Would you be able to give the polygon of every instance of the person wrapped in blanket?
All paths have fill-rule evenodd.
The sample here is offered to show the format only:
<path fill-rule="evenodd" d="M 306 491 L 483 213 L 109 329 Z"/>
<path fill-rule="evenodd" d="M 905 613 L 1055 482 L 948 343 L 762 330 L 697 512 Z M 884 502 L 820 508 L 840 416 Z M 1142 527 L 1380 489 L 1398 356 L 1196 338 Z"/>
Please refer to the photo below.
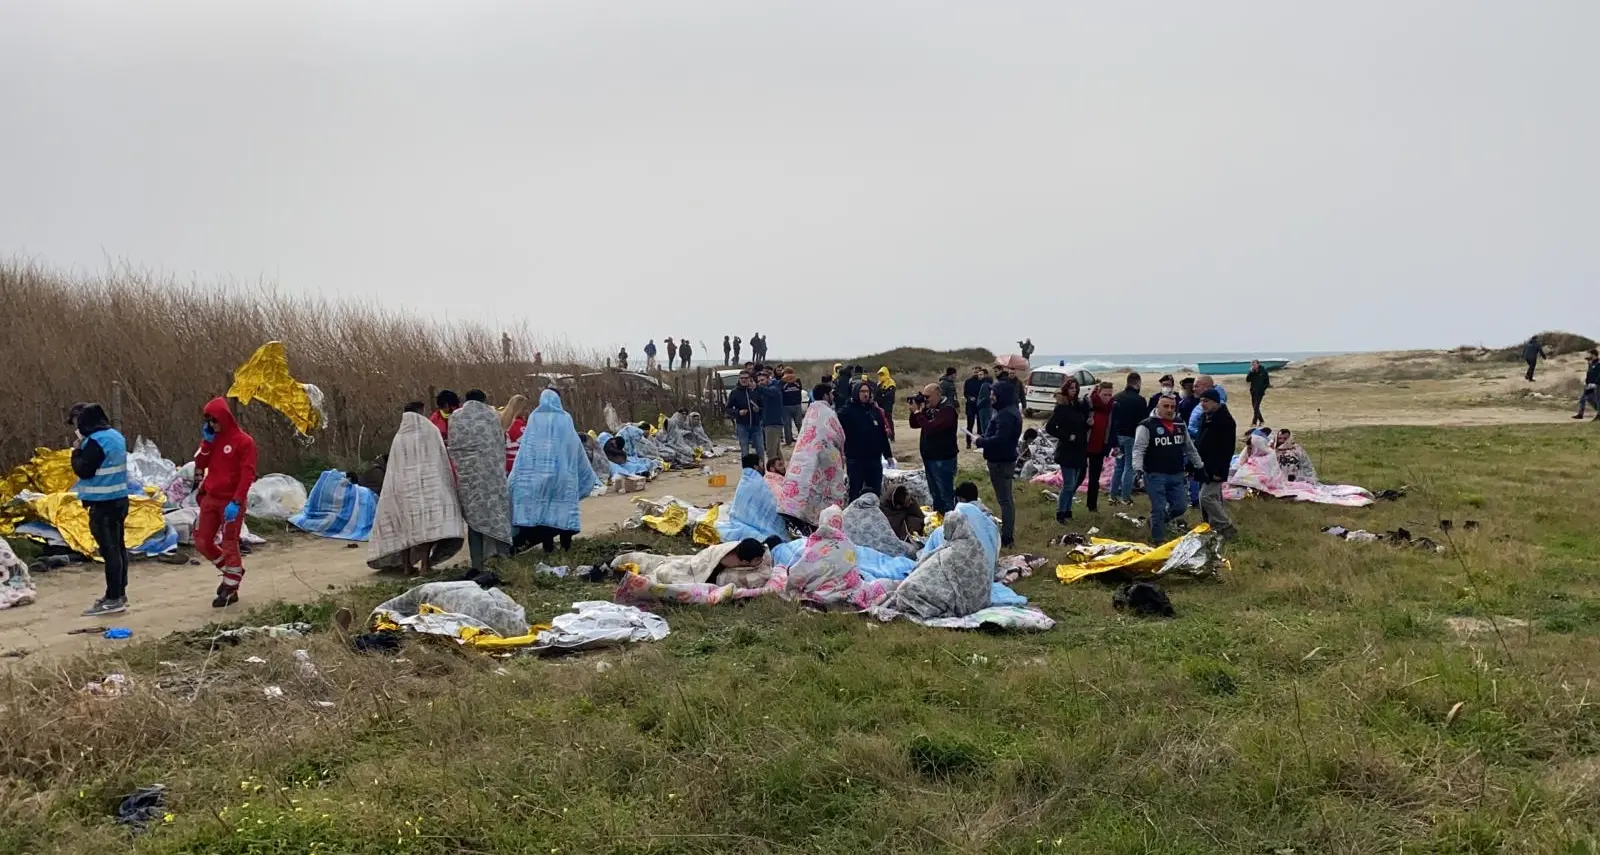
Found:
<path fill-rule="evenodd" d="M 655 477 L 659 467 L 657 463 L 628 453 L 625 441 L 621 436 L 614 436 L 608 433 L 602 433 L 597 438 L 597 442 L 606 461 L 608 475 L 604 481 L 612 492 L 631 492 L 643 489 L 644 482 Z"/>
<path fill-rule="evenodd" d="M 532 413 L 509 483 L 513 522 L 522 541 L 540 544 L 546 553 L 553 552 L 558 538 L 562 549 L 570 549 L 573 536 L 581 530 L 579 501 L 590 493 L 595 483 L 595 475 L 571 417 L 563 408 L 559 394 L 552 388 L 541 393 L 539 406 Z"/>
<path fill-rule="evenodd" d="M 1314 484 L 1318 483 L 1317 474 L 1308 454 L 1294 438 L 1290 429 L 1280 429 L 1273 440 L 1272 446 L 1281 467 L 1289 480 Z"/>
<path fill-rule="evenodd" d="M 788 532 L 779 514 L 777 499 L 767 479 L 767 475 L 761 471 L 761 460 L 758 455 L 750 454 L 742 458 L 743 470 L 732 501 L 716 522 L 717 533 L 725 543 L 748 538 L 765 541 L 771 538 L 784 538 Z"/>
<path fill-rule="evenodd" d="M 629 570 L 657 585 L 707 584 L 728 585 L 748 589 L 761 588 L 771 580 L 774 566 L 767 545 L 753 538 L 745 538 L 740 541 L 717 544 L 687 556 L 665 556 L 643 552 L 623 553 L 612 560 L 612 568 L 619 571 Z"/>
<path fill-rule="evenodd" d="M 886 494 L 881 501 L 881 510 L 898 539 L 910 542 L 915 537 L 921 538 L 925 532 L 926 518 L 922 509 L 911 496 L 909 491 L 904 485 L 886 489 Z"/>

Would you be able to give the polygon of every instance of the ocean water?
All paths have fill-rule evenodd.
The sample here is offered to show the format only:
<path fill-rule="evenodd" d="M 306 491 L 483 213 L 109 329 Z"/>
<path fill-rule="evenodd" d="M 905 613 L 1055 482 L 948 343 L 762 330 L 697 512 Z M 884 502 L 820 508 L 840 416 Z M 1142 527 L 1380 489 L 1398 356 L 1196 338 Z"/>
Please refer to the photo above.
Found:
<path fill-rule="evenodd" d="M 1273 358 L 1288 359 L 1294 362 L 1315 357 L 1341 355 L 1347 352 L 1312 351 L 1308 352 L 1282 351 L 1260 351 L 1254 352 L 1168 353 L 1092 354 L 1046 354 L 1038 351 L 1030 361 L 1036 368 L 1064 361 L 1069 367 L 1086 369 L 1091 372 L 1102 372 L 1125 368 L 1143 373 L 1160 372 L 1193 371 L 1198 363 Z"/>

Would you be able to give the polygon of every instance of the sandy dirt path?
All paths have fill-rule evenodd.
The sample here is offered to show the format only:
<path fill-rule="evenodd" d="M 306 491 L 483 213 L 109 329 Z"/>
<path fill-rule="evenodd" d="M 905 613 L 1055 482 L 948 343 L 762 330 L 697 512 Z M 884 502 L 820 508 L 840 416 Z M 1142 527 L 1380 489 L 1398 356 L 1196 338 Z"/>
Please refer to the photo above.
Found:
<path fill-rule="evenodd" d="M 294 602 L 312 601 L 332 589 L 371 582 L 377 574 L 366 566 L 366 544 L 349 549 L 348 543 L 293 533 L 271 535 L 267 545 L 257 546 L 245 562 L 247 570 L 241 603 L 226 609 L 213 609 L 210 604 L 219 578 L 210 564 L 175 566 L 148 561 L 137 562 L 130 567 L 130 609 L 126 614 L 101 618 L 83 618 L 80 613 L 105 591 L 100 565 L 77 565 L 36 575 L 38 601 L 31 605 L 0 612 L 0 653 L 28 650 L 27 656 L 0 658 L 0 668 L 31 667 L 72 654 L 116 649 L 130 641 L 109 641 L 95 635 L 67 635 L 70 629 L 95 626 L 128 627 L 136 639 L 157 637 L 234 619 L 251 606 L 279 600 Z M 608 495 L 583 501 L 581 511 L 586 534 L 609 531 L 633 516 L 635 496 L 671 496 L 701 505 L 730 500 L 738 477 L 731 457 L 717 470 L 729 475 L 728 487 L 711 488 L 704 473 L 666 474 L 634 496 Z M 450 564 L 465 565 L 465 550 Z"/>

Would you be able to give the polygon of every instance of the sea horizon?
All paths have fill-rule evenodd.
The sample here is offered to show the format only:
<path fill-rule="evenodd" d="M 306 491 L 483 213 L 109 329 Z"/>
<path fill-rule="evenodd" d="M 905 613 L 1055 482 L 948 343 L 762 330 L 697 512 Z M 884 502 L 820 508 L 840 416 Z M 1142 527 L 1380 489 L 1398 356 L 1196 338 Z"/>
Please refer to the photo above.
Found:
<path fill-rule="evenodd" d="M 1036 352 L 1030 362 L 1035 367 L 1049 366 L 1064 361 L 1068 367 L 1084 369 L 1093 372 L 1110 371 L 1124 368 L 1140 372 L 1158 371 L 1163 372 L 1194 371 L 1200 362 L 1246 361 L 1253 359 L 1288 359 L 1291 363 L 1318 357 L 1346 355 L 1357 351 L 1284 351 L 1262 350 L 1251 352 L 1236 351 L 1230 352 L 1147 353 L 1110 354 L 1047 354 Z"/>

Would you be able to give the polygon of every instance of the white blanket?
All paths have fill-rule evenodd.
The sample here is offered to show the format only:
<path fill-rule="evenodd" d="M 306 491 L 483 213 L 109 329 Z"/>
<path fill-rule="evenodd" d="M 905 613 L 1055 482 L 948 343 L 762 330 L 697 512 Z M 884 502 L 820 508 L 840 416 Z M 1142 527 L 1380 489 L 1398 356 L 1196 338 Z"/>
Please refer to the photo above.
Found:
<path fill-rule="evenodd" d="M 436 566 L 460 551 L 466 531 L 444 442 L 438 430 L 418 413 L 405 413 L 399 430 L 392 443 L 369 546 L 368 566 L 381 570 L 408 567 L 407 553 L 411 548 L 431 544 L 430 563 Z"/>

